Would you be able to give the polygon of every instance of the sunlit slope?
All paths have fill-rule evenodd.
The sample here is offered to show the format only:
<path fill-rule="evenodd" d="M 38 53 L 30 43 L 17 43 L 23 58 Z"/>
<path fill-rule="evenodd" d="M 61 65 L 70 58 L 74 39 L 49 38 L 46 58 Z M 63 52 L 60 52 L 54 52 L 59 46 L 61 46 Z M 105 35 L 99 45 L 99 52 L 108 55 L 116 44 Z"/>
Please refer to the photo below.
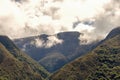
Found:
<path fill-rule="evenodd" d="M 4 36 L 0 36 L 0 79 L 3 80 L 42 80 L 48 76 L 48 72 L 41 66 L 36 62 L 33 60 L 28 56 L 16 47 L 14 44 L 8 37 Z"/>
<path fill-rule="evenodd" d="M 104 40 L 104 42 L 103 42 L 97 47 L 92 51 L 86 55 L 77 59 L 74 61 L 68 64 L 58 71 L 53 74 L 50 78 L 50 80 L 119 80 L 120 78 L 120 34 L 117 34 L 109 38 Z"/>

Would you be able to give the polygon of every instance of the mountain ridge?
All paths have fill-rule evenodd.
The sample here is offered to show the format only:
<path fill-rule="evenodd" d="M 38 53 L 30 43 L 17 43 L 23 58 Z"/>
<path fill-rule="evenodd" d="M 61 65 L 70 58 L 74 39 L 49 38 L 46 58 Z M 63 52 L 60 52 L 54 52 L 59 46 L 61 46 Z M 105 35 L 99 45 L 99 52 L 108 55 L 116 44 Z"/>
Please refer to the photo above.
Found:
<path fill-rule="evenodd" d="M 1 72 L 0 75 L 0 79 L 5 80 L 3 79 L 8 80 L 17 80 L 15 79 L 22 80 L 39 80 L 37 79 L 41 80 L 45 79 L 49 74 L 45 69 L 32 59 L 18 48 L 16 46 L 7 36 L 0 36 L 0 57 L 3 57 L 1 58 L 0 59 L 0 68 Z"/>
<path fill-rule="evenodd" d="M 85 55 L 79 58 L 78 58 L 70 63 L 69 63 L 63 67 L 59 70 L 54 73 L 50 76 L 50 80 L 119 80 L 120 78 L 120 71 L 119 73 L 120 69 L 120 34 L 118 29 L 118 33 L 117 31 L 114 36 L 114 34 L 112 34 L 113 36 L 108 38 L 107 36 L 102 43 L 97 46 L 96 48 Z M 107 35 L 111 35 L 111 32 L 114 32 L 114 28 L 113 30 Z"/>
<path fill-rule="evenodd" d="M 18 47 L 25 50 L 25 52 L 29 55 L 34 59 L 37 61 L 43 66 L 50 72 L 53 72 L 61 68 L 62 66 L 78 57 L 93 49 L 96 44 L 97 43 L 93 43 L 86 45 L 81 45 L 81 40 L 79 38 L 81 35 L 82 34 L 76 31 L 69 31 L 67 32 L 61 32 L 54 35 L 41 34 L 41 35 L 33 37 L 25 38 L 14 40 L 14 41 Z M 38 47 L 36 47 L 36 41 L 41 43 L 42 41 L 42 45 L 43 45 L 45 46 Z M 47 47 L 45 47 L 49 42 L 51 45 L 51 40 L 53 43 L 53 46 L 45 48 Z M 53 42 L 55 37 L 55 40 L 59 43 Z M 54 37 L 54 38 L 51 39 L 50 37 Z M 24 44 L 26 46 L 24 49 Z M 35 44 L 30 44 L 33 43 Z M 50 38 L 50 41 L 49 39 Z"/>

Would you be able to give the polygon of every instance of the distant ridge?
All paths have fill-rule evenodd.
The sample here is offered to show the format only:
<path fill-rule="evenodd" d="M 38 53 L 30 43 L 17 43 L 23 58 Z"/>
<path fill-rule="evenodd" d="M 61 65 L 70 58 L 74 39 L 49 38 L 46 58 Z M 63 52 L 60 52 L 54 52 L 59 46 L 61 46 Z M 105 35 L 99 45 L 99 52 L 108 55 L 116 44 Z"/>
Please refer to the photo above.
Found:
<path fill-rule="evenodd" d="M 43 66 L 50 72 L 53 72 L 59 69 L 67 63 L 75 59 L 80 56 L 86 54 L 84 53 L 88 52 L 93 49 L 95 45 L 97 42 L 85 45 L 81 44 L 80 36 L 83 35 L 79 32 L 75 31 L 69 31 L 65 32 L 61 32 L 53 35 L 43 34 L 36 36 L 29 37 L 25 38 L 19 39 L 14 40 L 14 41 L 18 47 L 22 49 L 29 55 L 34 59 L 37 61 Z M 58 40 L 60 40 L 63 42 L 56 44 L 55 45 L 54 39 L 54 38 Z M 49 43 L 51 44 L 52 41 L 54 45 L 50 47 L 46 47 L 48 48 L 44 47 Z M 35 45 L 39 44 L 40 42 L 41 46 L 37 46 Z M 50 41 L 49 39 L 50 37 Z"/>

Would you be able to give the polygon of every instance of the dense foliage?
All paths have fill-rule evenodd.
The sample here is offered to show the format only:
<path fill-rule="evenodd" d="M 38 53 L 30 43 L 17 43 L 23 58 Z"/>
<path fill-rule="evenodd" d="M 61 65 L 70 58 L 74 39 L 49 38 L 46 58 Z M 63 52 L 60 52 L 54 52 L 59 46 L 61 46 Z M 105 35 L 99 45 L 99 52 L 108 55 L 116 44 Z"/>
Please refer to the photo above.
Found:
<path fill-rule="evenodd" d="M 42 80 L 48 76 L 48 72 L 41 66 L 36 62 L 24 53 L 17 48 L 14 44 L 8 37 L 4 36 L 0 36 L 0 80 Z"/>
<path fill-rule="evenodd" d="M 90 52 L 86 55 L 81 57 L 74 61 L 69 64 L 68 64 L 58 71 L 53 74 L 50 78 L 50 80 L 119 80 L 120 78 L 120 34 L 116 34 L 118 35 L 113 36 L 110 38 L 105 40 L 105 41 L 92 51 Z"/>

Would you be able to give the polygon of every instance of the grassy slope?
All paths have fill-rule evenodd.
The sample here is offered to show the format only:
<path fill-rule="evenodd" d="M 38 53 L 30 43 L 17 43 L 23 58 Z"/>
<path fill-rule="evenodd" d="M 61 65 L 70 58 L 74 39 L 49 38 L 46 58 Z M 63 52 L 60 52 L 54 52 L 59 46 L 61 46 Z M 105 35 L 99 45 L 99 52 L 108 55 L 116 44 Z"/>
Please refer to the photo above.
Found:
<path fill-rule="evenodd" d="M 49 74 L 45 69 L 32 59 L 16 47 L 12 41 L 7 37 L 6 36 L 2 36 L 2 38 L 0 35 L 0 80 L 42 80 L 48 76 Z M 5 40 L 2 40 L 3 39 Z"/>
<path fill-rule="evenodd" d="M 53 74 L 50 78 L 52 80 L 119 80 L 120 78 L 120 35 L 118 35 L 110 39 L 105 41 L 105 42 L 98 46 L 98 47 L 88 54 L 82 57 L 77 59 L 69 64 L 68 64 L 58 71 Z"/>

